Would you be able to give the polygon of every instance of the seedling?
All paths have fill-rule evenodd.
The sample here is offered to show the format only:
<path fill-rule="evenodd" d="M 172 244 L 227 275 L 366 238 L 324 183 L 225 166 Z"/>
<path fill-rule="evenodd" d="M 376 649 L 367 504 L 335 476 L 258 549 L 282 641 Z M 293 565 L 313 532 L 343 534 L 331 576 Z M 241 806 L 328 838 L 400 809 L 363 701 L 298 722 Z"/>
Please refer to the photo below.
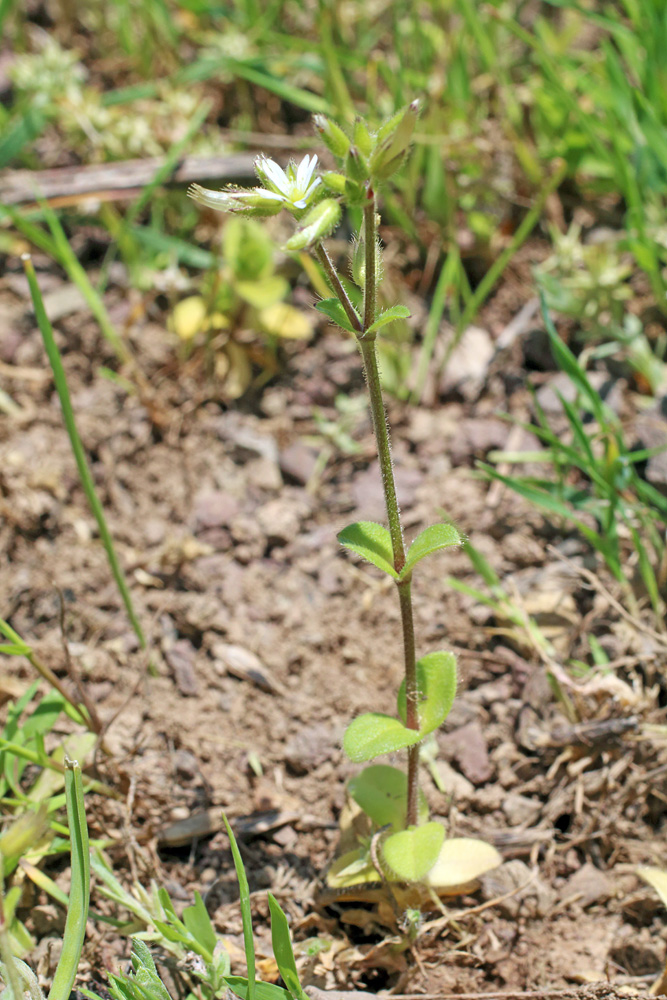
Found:
<path fill-rule="evenodd" d="M 377 190 L 404 164 L 420 109 L 416 101 L 373 131 L 358 117 L 349 133 L 322 115 L 315 116 L 315 127 L 341 169 L 317 174 L 317 157 L 306 156 L 298 166 L 291 162 L 285 170 L 263 156 L 255 164 L 261 186 L 251 189 L 230 188 L 214 192 L 193 184 L 188 193 L 199 203 L 221 211 L 267 218 L 285 209 L 298 223 L 286 245 L 287 251 L 311 253 L 320 264 L 333 295 L 320 301 L 316 307 L 341 329 L 355 337 L 361 355 L 368 388 L 389 526 L 365 521 L 349 525 L 337 536 L 342 545 L 378 568 L 395 582 L 400 609 L 403 635 L 404 680 L 398 692 L 396 716 L 371 711 L 352 720 L 346 731 L 342 745 L 350 760 L 361 763 L 404 750 L 407 754 L 407 773 L 388 765 L 371 765 L 354 779 L 349 792 L 372 825 L 372 836 L 337 862 L 336 877 L 361 882 L 380 877 L 385 881 L 421 883 L 434 890 L 471 881 L 501 860 L 494 849 L 478 841 L 466 842 L 465 850 L 472 848 L 476 861 L 462 879 L 457 861 L 460 844 L 455 840 L 445 841 L 444 826 L 428 820 L 428 812 L 419 790 L 419 746 L 442 724 L 450 710 L 456 693 L 456 657 L 449 651 L 432 651 L 417 659 L 411 588 L 413 573 L 422 559 L 462 541 L 452 524 L 436 524 L 426 528 L 408 548 L 404 541 L 390 449 L 390 438 L 378 368 L 377 337 L 383 327 L 410 314 L 400 303 L 378 311 L 378 289 L 382 272 L 382 252 L 378 237 Z M 363 219 L 353 246 L 351 265 L 352 284 L 342 279 L 323 242 L 337 228 L 344 206 Z"/>
<path fill-rule="evenodd" d="M 223 265 L 221 269 L 211 270 L 204 281 L 202 294 L 189 296 L 179 302 L 173 310 L 170 325 L 189 352 L 200 340 L 204 341 L 211 369 L 222 386 L 223 395 L 230 400 L 240 397 L 251 385 L 253 361 L 270 373 L 276 367 L 275 356 L 277 342 L 283 339 L 308 339 L 312 332 L 312 325 L 306 314 L 283 301 L 289 290 L 288 280 L 275 272 L 275 245 L 266 230 L 254 220 L 235 217 L 228 220 L 222 237 Z M 248 338 L 248 330 L 258 330 L 262 336 L 263 344 Z"/>

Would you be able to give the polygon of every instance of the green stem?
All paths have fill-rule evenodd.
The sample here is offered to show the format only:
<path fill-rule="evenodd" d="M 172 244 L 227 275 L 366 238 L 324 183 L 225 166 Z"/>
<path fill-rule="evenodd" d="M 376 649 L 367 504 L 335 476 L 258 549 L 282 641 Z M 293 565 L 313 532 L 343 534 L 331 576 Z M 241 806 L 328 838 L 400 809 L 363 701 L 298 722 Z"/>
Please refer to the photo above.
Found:
<path fill-rule="evenodd" d="M 396 573 L 400 573 L 405 564 L 405 550 L 391 454 L 389 428 L 382 393 L 375 338 L 362 333 L 358 338 L 369 392 L 370 404 L 377 447 Z M 397 584 L 402 622 L 406 694 L 406 726 L 415 730 L 419 728 L 414 623 L 411 594 L 411 574 Z M 375 320 L 377 301 L 376 246 L 377 237 L 376 228 L 375 198 L 371 189 L 364 211 L 365 272 L 364 307 L 364 330 L 368 329 Z M 407 826 L 415 826 L 418 820 L 419 748 L 414 745 L 408 749 L 408 773 Z"/>
<path fill-rule="evenodd" d="M 359 318 L 353 306 L 329 256 L 322 243 L 316 245 L 315 250 L 316 255 L 322 266 L 329 282 L 332 288 L 342 305 L 354 329 L 361 335 L 362 328 Z"/>
<path fill-rule="evenodd" d="M 371 326 L 375 319 L 377 300 L 376 251 L 377 234 L 376 229 L 376 215 L 375 196 L 373 190 L 369 187 L 367 194 L 367 201 L 363 208 L 364 228 L 365 270 L 364 293 L 364 331 Z"/>

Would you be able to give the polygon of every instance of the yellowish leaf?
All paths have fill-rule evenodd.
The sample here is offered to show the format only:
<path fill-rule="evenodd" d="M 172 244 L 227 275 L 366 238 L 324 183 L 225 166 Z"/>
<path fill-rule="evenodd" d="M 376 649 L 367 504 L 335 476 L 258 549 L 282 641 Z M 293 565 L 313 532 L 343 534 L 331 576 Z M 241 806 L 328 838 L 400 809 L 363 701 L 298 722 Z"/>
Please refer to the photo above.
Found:
<path fill-rule="evenodd" d="M 262 326 L 265 331 L 279 338 L 292 339 L 308 339 L 312 334 L 312 325 L 307 315 L 296 308 L 285 303 L 279 302 L 265 308 L 259 312 L 259 319 Z"/>
<path fill-rule="evenodd" d="M 637 874 L 653 888 L 658 894 L 663 904 L 667 907 L 667 871 L 657 867 L 652 866 L 642 867 L 637 869 Z"/>
<path fill-rule="evenodd" d="M 225 349 L 230 365 L 224 384 L 225 395 L 231 399 L 240 398 L 245 392 L 250 384 L 252 377 L 252 370 L 248 355 L 244 348 L 233 342 L 229 342 Z"/>
<path fill-rule="evenodd" d="M 428 885 L 437 891 L 453 893 L 476 882 L 479 877 L 502 863 L 502 858 L 496 848 L 482 840 L 470 838 L 451 838 L 444 841 L 435 864 L 428 873 L 425 880 Z"/>
<path fill-rule="evenodd" d="M 190 296 L 178 303 L 173 310 L 170 320 L 170 328 L 181 340 L 188 341 L 192 339 L 204 328 L 206 319 L 206 306 L 203 299 L 199 296 Z"/>

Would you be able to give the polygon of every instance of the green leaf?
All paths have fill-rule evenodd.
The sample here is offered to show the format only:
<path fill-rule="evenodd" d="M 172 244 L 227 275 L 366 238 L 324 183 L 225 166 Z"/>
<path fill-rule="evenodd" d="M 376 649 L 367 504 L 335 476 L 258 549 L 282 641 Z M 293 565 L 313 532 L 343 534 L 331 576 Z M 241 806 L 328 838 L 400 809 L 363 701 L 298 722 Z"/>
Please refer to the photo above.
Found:
<path fill-rule="evenodd" d="M 410 312 L 408 308 L 402 305 L 395 305 L 384 310 L 370 326 L 366 332 L 368 334 L 373 333 L 392 322 L 398 319 L 404 319 L 410 317 Z"/>
<path fill-rule="evenodd" d="M 348 784 L 348 791 L 352 797 L 377 827 L 391 826 L 395 832 L 405 828 L 407 813 L 407 776 L 405 772 L 389 765 L 377 764 L 368 767 L 352 778 Z M 425 822 L 428 817 L 428 806 L 424 795 L 420 789 L 418 809 L 418 822 Z"/>
<path fill-rule="evenodd" d="M 330 888 L 341 889 L 353 886 L 376 882 L 378 878 L 378 873 L 370 858 L 368 848 L 362 846 L 347 852 L 334 860 L 327 872 L 326 883 Z"/>
<path fill-rule="evenodd" d="M 439 651 L 424 655 L 416 664 L 418 691 L 418 713 L 420 728 L 420 739 L 432 732 L 440 726 L 450 711 L 456 694 L 457 678 L 456 656 L 452 653 Z M 398 711 L 402 721 L 406 722 L 406 687 L 404 679 L 398 691 Z"/>
<path fill-rule="evenodd" d="M 451 838 L 444 841 L 436 861 L 428 873 L 426 883 L 438 891 L 461 891 L 472 884 L 482 875 L 502 863 L 502 858 L 496 848 L 486 842 L 472 838 Z"/>
<path fill-rule="evenodd" d="M 400 579 L 404 578 L 414 567 L 419 561 L 432 553 L 444 548 L 461 544 L 462 540 L 456 528 L 450 524 L 437 524 L 428 527 L 417 536 L 412 543 L 407 554 L 406 562 L 400 574 Z"/>
<path fill-rule="evenodd" d="M 256 982 L 256 967 L 250 901 L 249 886 L 243 863 L 233 831 L 224 813 L 223 819 L 229 839 L 238 882 L 246 962 L 248 973 L 246 1000 L 255 1000 Z"/>
<path fill-rule="evenodd" d="M 389 530 L 382 525 L 374 522 L 357 522 L 346 527 L 338 534 L 337 538 L 341 545 L 355 552 L 395 579 L 399 578 L 394 566 L 393 549 Z"/>
<path fill-rule="evenodd" d="M 436 822 L 431 822 L 420 826 L 412 827 L 386 837 L 381 844 L 382 859 L 392 877 L 400 881 L 417 882 L 422 880 L 436 862 L 444 840 L 445 831 L 442 825 Z"/>
<path fill-rule="evenodd" d="M 257 1000 L 292 1000 L 290 992 L 283 988 L 273 984 L 258 981 L 255 983 Z M 237 976 L 225 976 L 224 982 L 234 994 L 243 1000 L 249 1000 L 248 978 Z"/>
<path fill-rule="evenodd" d="M 49 995 L 49 1000 L 68 1000 L 76 977 L 83 945 L 87 920 L 90 891 L 90 866 L 88 832 L 86 820 L 81 770 L 78 762 L 66 759 L 65 784 L 68 822 L 71 845 L 71 883 L 68 908 L 62 950 Z"/>
<path fill-rule="evenodd" d="M 343 750 L 352 762 L 363 762 L 383 754 L 400 750 L 419 742 L 423 735 L 418 731 L 409 729 L 394 717 L 379 713 L 367 713 L 354 719 L 348 726 L 343 739 Z"/>
<path fill-rule="evenodd" d="M 338 224 L 341 217 L 341 207 L 338 201 L 332 198 L 327 198 L 311 209 L 301 221 L 298 229 L 285 245 L 286 249 L 292 251 L 303 250 L 321 241 L 331 234 Z"/>
<path fill-rule="evenodd" d="M 268 898 L 271 920 L 272 945 L 275 959 L 282 977 L 291 995 L 299 1000 L 309 1000 L 301 985 L 296 967 L 288 922 L 285 914 L 273 895 L 269 891 Z"/>
<path fill-rule="evenodd" d="M 188 931 L 206 954 L 201 954 L 209 964 L 212 960 L 217 941 L 217 937 L 211 922 L 208 912 L 200 894 L 195 891 L 195 903 L 183 910 L 183 921 Z"/>
<path fill-rule="evenodd" d="M 344 308 L 338 298 L 333 297 L 317 302 L 315 308 L 326 315 L 332 322 L 348 332 L 352 333 L 356 332 L 350 321 Z M 361 320 L 359 320 L 359 329 L 361 329 Z"/>

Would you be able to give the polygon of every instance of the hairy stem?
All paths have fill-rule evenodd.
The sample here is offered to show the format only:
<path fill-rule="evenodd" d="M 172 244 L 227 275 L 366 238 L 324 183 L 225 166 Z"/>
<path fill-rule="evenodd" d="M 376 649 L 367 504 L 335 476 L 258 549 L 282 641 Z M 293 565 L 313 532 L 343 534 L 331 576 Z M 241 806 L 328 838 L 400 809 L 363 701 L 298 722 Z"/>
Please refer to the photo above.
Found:
<path fill-rule="evenodd" d="M 332 262 L 324 246 L 320 243 L 315 248 L 315 252 L 318 259 L 322 265 L 332 289 L 335 293 L 342 305 L 354 329 L 360 334 L 362 330 L 362 326 L 358 316 L 343 286 Z"/>
<path fill-rule="evenodd" d="M 405 564 L 405 551 L 391 455 L 389 429 L 382 394 L 375 339 L 373 333 L 367 340 L 363 332 L 358 338 L 368 387 L 373 424 L 376 439 L 394 559 L 394 568 L 399 574 Z M 407 578 L 397 584 L 402 622 L 406 692 L 406 726 L 411 729 L 419 729 L 414 624 L 411 594 L 411 578 L 409 573 Z M 364 307 L 364 332 L 375 320 L 377 299 L 376 260 L 376 220 L 374 195 L 369 190 L 369 200 L 364 210 L 365 274 Z M 419 747 L 415 746 L 408 748 L 408 781 L 407 826 L 417 825 L 418 813 L 419 765 Z"/>
<path fill-rule="evenodd" d="M 376 251 L 377 234 L 376 227 L 375 194 L 369 186 L 367 194 L 367 201 L 363 209 L 364 227 L 365 271 L 364 290 L 364 331 L 368 330 L 375 319 L 377 300 Z"/>

